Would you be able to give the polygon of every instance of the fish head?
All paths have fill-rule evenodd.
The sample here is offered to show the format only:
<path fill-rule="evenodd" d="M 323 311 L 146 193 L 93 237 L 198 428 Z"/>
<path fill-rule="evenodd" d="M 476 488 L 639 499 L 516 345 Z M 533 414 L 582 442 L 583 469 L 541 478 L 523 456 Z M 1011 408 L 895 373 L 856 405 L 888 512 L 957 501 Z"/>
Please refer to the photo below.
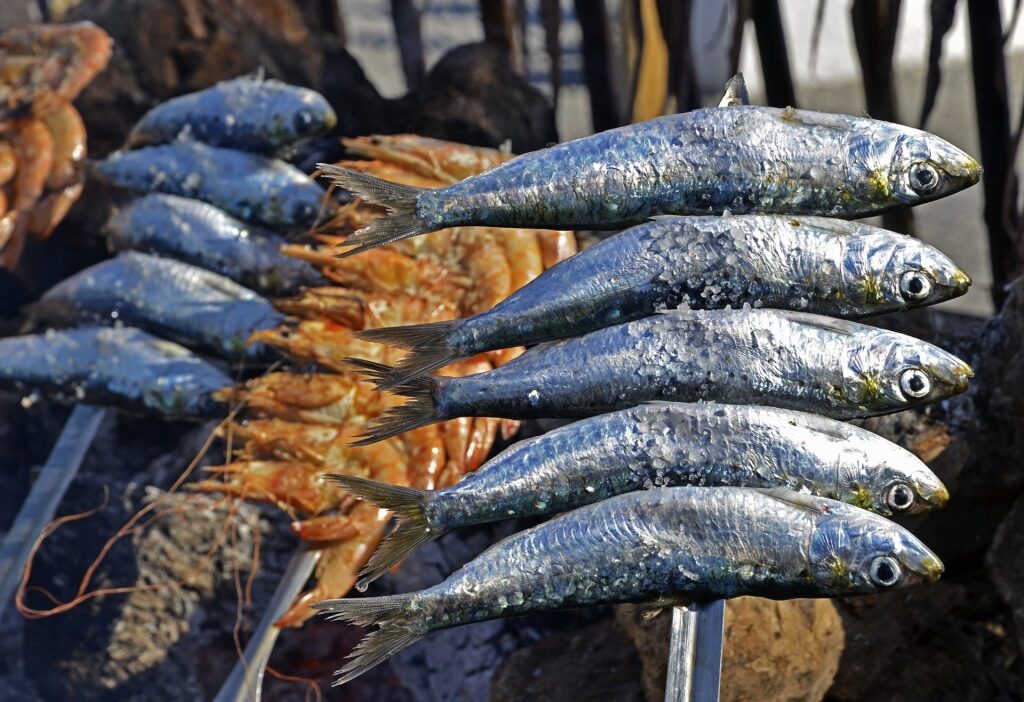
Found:
<path fill-rule="evenodd" d="M 888 148 L 882 148 L 879 154 L 881 162 L 873 173 L 886 174 L 887 192 L 892 204 L 912 205 L 937 199 L 957 192 L 977 183 L 982 173 L 982 168 L 979 162 L 965 152 L 941 138 L 923 131 L 899 125 L 888 125 L 890 138 L 884 142 Z"/>
<path fill-rule="evenodd" d="M 857 225 L 857 232 L 846 239 L 843 246 L 842 279 L 842 294 L 858 314 L 864 316 L 935 304 L 958 297 L 966 293 L 971 283 L 971 278 L 941 251 L 915 238 L 866 225 Z"/>
<path fill-rule="evenodd" d="M 906 335 L 857 324 L 859 330 L 847 336 L 844 354 L 842 399 L 861 410 L 864 415 L 883 414 L 939 401 L 965 391 L 974 372 L 967 363 L 948 352 L 933 345 Z"/>
<path fill-rule="evenodd" d="M 291 142 L 325 133 L 337 123 L 336 114 L 324 97 L 312 90 L 289 85 L 281 84 L 279 90 L 275 91 L 268 105 L 270 113 L 265 126 L 278 140 Z"/>
<path fill-rule="evenodd" d="M 836 499 L 885 516 L 919 513 L 944 506 L 950 497 L 947 489 L 926 464 L 908 451 L 880 437 L 874 437 L 869 441 L 846 447 L 840 452 L 836 483 Z"/>
<path fill-rule="evenodd" d="M 818 588 L 832 595 L 877 593 L 936 581 L 945 568 L 939 558 L 909 531 L 884 518 L 854 507 L 842 505 L 819 523 L 812 536 L 809 551 L 810 575 Z"/>

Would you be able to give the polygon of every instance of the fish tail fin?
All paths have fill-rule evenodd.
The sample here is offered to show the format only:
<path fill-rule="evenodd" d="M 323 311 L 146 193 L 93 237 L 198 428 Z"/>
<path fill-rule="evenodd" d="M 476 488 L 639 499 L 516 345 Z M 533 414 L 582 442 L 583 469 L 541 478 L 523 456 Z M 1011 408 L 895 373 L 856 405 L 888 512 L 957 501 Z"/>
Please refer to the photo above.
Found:
<path fill-rule="evenodd" d="M 315 609 L 328 614 L 328 618 L 333 621 L 339 620 L 360 625 L 380 624 L 381 628 L 366 635 L 353 651 L 344 666 L 334 673 L 339 676 L 331 686 L 339 686 L 361 675 L 371 668 L 422 638 L 424 633 L 408 626 L 415 623 L 408 611 L 415 595 L 410 593 L 390 596 L 363 598 L 347 598 L 323 601 L 312 605 Z"/>
<path fill-rule="evenodd" d="M 362 592 L 368 585 L 420 547 L 438 537 L 442 532 L 432 529 L 424 512 L 424 508 L 431 498 L 431 492 L 410 487 L 392 485 L 356 476 L 338 475 L 328 475 L 327 479 L 361 499 L 393 512 L 399 518 L 399 524 L 381 543 L 361 572 L 356 588 Z"/>
<path fill-rule="evenodd" d="M 362 172 L 321 163 L 317 165 L 333 183 L 355 194 L 367 202 L 386 208 L 388 214 L 372 220 L 345 241 L 343 245 L 356 247 L 337 255 L 344 257 L 410 237 L 433 231 L 437 228 L 416 215 L 417 198 L 425 189 L 391 182 Z"/>
<path fill-rule="evenodd" d="M 437 407 L 433 397 L 442 380 L 428 374 L 411 378 L 391 387 L 390 392 L 409 398 L 404 404 L 389 409 L 371 423 L 361 437 L 350 446 L 365 446 L 411 430 L 447 419 Z M 390 381 L 395 371 L 393 367 L 360 359 L 348 359 L 349 363 L 366 375 L 379 387 Z"/>
<path fill-rule="evenodd" d="M 383 390 L 395 387 L 415 376 L 425 374 L 454 362 L 464 355 L 451 346 L 449 339 L 451 333 L 460 325 L 461 319 L 431 323 L 381 328 L 366 329 L 356 333 L 357 338 L 377 343 L 388 344 L 410 350 L 409 354 L 398 363 L 390 379 L 381 382 L 378 387 Z"/>

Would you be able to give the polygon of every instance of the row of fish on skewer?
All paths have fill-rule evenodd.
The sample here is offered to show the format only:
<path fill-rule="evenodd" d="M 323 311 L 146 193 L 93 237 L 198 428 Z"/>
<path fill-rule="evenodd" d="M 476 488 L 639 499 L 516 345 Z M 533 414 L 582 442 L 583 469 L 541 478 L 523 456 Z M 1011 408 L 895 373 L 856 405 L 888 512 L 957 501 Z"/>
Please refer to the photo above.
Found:
<path fill-rule="evenodd" d="M 92 165 L 90 175 L 141 197 L 127 202 L 112 215 L 103 229 L 109 246 L 118 255 L 86 269 L 53 287 L 32 307 L 29 327 L 85 327 L 2 340 L 8 348 L 3 376 L 7 383 L 29 388 L 48 387 L 78 399 L 110 402 L 128 409 L 174 416 L 223 416 L 224 408 L 212 395 L 232 383 L 231 375 L 187 351 L 188 347 L 227 361 L 273 359 L 267 348 L 247 346 L 252 332 L 281 326 L 286 319 L 264 295 L 286 295 L 326 281 L 311 265 L 280 253 L 288 232 L 308 229 L 319 210 L 324 191 L 298 169 L 272 155 L 329 128 L 336 121 L 332 108 L 316 92 L 257 77 L 244 77 L 161 104 L 145 115 L 127 138 L 128 149 Z M 122 376 L 133 358 L 140 359 L 135 385 L 124 384 Z M 121 364 L 98 364 L 93 359 L 109 356 L 123 360 Z M 149 388 L 159 377 L 159 391 Z M 120 383 L 126 391 L 110 391 Z M 46 365 L 39 358 L 54 358 Z"/>
<path fill-rule="evenodd" d="M 366 445 L 453 417 L 566 418 L 581 420 L 509 448 L 456 485 L 432 492 L 346 475 L 330 476 L 339 487 L 395 513 L 399 524 L 366 565 L 360 590 L 425 543 L 455 528 L 503 519 L 567 512 L 499 542 L 434 587 L 410 594 L 334 599 L 314 605 L 336 619 L 378 627 L 359 644 L 334 683 L 345 683 L 435 630 L 489 619 L 604 603 L 633 602 L 652 608 L 734 596 L 827 597 L 879 592 L 938 579 L 942 561 L 912 534 L 884 517 L 942 506 L 950 497 L 939 479 L 913 454 L 843 420 L 888 413 L 943 400 L 965 390 L 974 372 L 964 361 L 929 343 L 852 321 L 869 315 L 942 302 L 965 293 L 971 281 L 949 258 L 918 240 L 846 220 L 935 199 L 976 183 L 981 169 L 973 158 L 932 134 L 870 119 L 736 104 L 728 95 L 721 106 L 620 128 L 527 155 L 445 188 L 426 191 L 385 182 L 361 172 L 321 165 L 337 183 L 389 211 L 344 241 L 344 257 L 452 225 L 614 227 L 641 222 L 552 268 L 491 309 L 463 320 L 365 331 L 357 336 L 409 350 L 396 366 L 351 358 L 378 386 L 408 398 L 368 426 L 357 445 Z M 462 357 L 515 345 L 532 347 L 499 369 L 455 379 L 428 373 Z"/>
<path fill-rule="evenodd" d="M 277 505 L 291 516 L 293 531 L 319 554 L 315 584 L 280 622 L 297 626 L 315 613 L 304 603 L 346 594 L 384 531 L 386 514 L 319 480 L 323 473 L 343 471 L 426 488 L 451 483 L 484 461 L 498 430 L 514 432 L 514 424 L 465 417 L 365 448 L 348 446 L 365 422 L 399 400 L 359 380 L 342 359 L 352 354 L 387 362 L 401 357 L 377 344 L 354 339 L 352 331 L 387 324 L 418 323 L 482 311 L 576 249 L 572 232 L 512 230 L 500 237 L 483 228 L 465 228 L 422 238 L 426 245 L 383 248 L 357 261 L 335 259 L 332 247 L 352 225 L 376 212 L 358 201 L 341 206 L 310 179 L 267 152 L 288 150 L 296 136 L 310 136 L 334 119 L 332 115 L 302 116 L 311 106 L 324 114 L 330 109 L 316 94 L 272 81 L 242 78 L 158 106 L 137 125 L 127 143 L 135 148 L 93 165 L 92 175 L 136 196 L 121 200 L 103 229 L 111 249 L 119 254 L 56 285 L 31 308 L 30 324 L 50 331 L 1 340 L 0 386 L 175 418 L 224 418 L 232 407 L 244 404 L 243 420 L 222 422 L 218 430 L 229 447 L 224 465 L 205 467 L 205 478 L 185 486 Z M 406 135 L 345 140 L 351 151 L 371 160 L 344 163 L 405 182 L 438 187 L 511 158 L 511 154 Z M 322 199 L 323 233 L 310 233 L 306 223 L 281 224 L 273 212 L 306 212 L 314 192 Z M 507 351 L 454 364 L 449 373 L 483 371 L 515 354 Z M 243 164 L 248 180 L 242 183 L 235 170 L 217 168 L 220 160 Z M 252 204 L 280 198 L 281 206 L 264 210 Z M 314 131 L 290 132 L 280 125 L 297 125 Z M 282 183 L 298 186 L 282 196 Z"/>

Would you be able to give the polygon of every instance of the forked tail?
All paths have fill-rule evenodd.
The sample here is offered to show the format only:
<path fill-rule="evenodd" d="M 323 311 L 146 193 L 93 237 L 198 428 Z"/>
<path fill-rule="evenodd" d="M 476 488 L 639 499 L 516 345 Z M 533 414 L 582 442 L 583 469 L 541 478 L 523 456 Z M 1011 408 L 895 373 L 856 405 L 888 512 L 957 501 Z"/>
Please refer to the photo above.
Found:
<path fill-rule="evenodd" d="M 368 585 L 420 547 L 441 535 L 443 531 L 431 528 L 424 513 L 424 507 L 429 502 L 431 494 L 427 491 L 409 487 L 392 485 L 356 476 L 331 474 L 327 479 L 361 499 L 393 512 L 399 520 L 398 526 L 384 539 L 361 572 L 361 578 L 355 587 L 360 591 L 364 591 Z"/>
<path fill-rule="evenodd" d="M 348 682 L 421 638 L 425 632 L 418 631 L 414 628 L 416 621 L 409 611 L 415 594 L 403 594 L 390 596 L 365 598 L 348 598 L 322 601 L 311 606 L 317 610 L 328 613 L 328 618 L 333 621 L 340 620 L 364 626 L 378 624 L 382 627 L 364 637 L 349 656 L 349 661 L 334 674 L 341 676 L 331 684 L 337 686 Z"/>
<path fill-rule="evenodd" d="M 417 198 L 424 189 L 390 182 L 361 172 L 321 163 L 317 165 L 333 183 L 353 193 L 367 202 L 385 207 L 388 214 L 372 220 L 348 238 L 343 245 L 356 247 L 340 253 L 338 257 L 345 257 L 406 238 L 433 231 L 438 228 L 416 216 Z"/>
<path fill-rule="evenodd" d="M 435 406 L 434 391 L 442 380 L 433 376 L 425 375 L 412 378 L 390 388 L 391 392 L 409 398 L 404 404 L 389 409 L 371 423 L 357 441 L 353 442 L 350 446 L 365 446 L 417 428 L 448 419 Z M 369 377 L 379 387 L 391 380 L 396 369 L 389 366 L 361 359 L 347 359 L 347 362 Z"/>
<path fill-rule="evenodd" d="M 361 330 L 355 334 L 358 338 L 368 341 L 396 346 L 411 351 L 395 367 L 389 379 L 380 382 L 378 388 L 382 390 L 391 389 L 419 375 L 425 374 L 454 362 L 465 356 L 449 344 L 449 336 L 457 327 L 461 320 L 450 320 L 441 322 Z"/>

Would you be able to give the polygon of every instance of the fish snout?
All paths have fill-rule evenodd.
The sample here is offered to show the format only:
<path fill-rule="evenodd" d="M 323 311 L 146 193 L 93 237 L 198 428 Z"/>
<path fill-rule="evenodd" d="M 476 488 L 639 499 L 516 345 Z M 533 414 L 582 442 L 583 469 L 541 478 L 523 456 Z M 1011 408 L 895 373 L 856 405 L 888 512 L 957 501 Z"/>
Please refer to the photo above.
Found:
<path fill-rule="evenodd" d="M 916 511 L 926 511 L 941 508 L 947 504 L 950 498 L 948 490 L 942 483 L 938 483 L 938 485 L 929 489 L 925 488 L 918 490 L 922 500 L 914 504 L 915 509 L 910 510 L 912 513 Z"/>
<path fill-rule="evenodd" d="M 938 357 L 933 359 L 927 364 L 929 373 L 943 386 L 943 396 L 955 395 L 966 391 L 969 386 L 969 380 L 974 377 L 974 372 L 971 366 L 961 359 L 947 352 L 938 349 Z"/>
<path fill-rule="evenodd" d="M 899 559 L 906 570 L 908 576 L 906 584 L 910 585 L 920 582 L 936 582 L 944 572 L 944 565 L 937 555 L 915 537 L 908 533 L 903 541 L 903 547 L 899 555 Z"/>

